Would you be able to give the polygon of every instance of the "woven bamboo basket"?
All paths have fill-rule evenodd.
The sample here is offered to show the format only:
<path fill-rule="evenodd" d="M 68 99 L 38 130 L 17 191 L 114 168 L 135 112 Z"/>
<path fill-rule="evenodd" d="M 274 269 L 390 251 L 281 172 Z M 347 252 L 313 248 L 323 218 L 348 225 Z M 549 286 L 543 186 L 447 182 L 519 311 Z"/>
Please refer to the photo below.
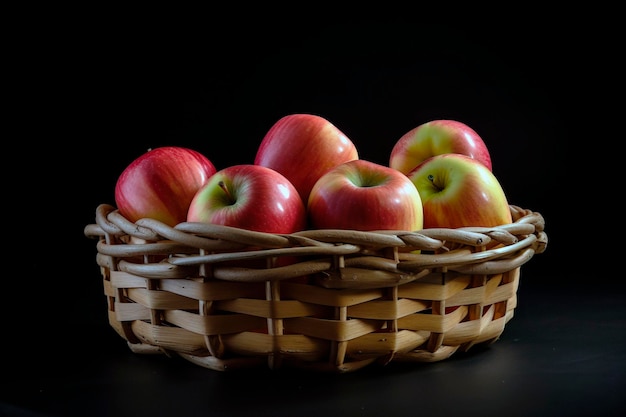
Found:
<path fill-rule="evenodd" d="M 288 235 L 269 234 L 210 224 L 184 223 L 171 227 L 150 218 L 131 223 L 111 205 L 103 204 L 96 209 L 96 223 L 85 226 L 84 235 L 97 240 L 96 261 L 102 273 L 109 323 L 135 353 L 177 355 L 200 366 L 219 371 L 265 366 L 272 369 L 295 368 L 348 373 L 373 363 L 385 365 L 391 362 L 437 362 L 479 344 L 496 342 L 514 313 L 521 266 L 548 246 L 543 217 L 539 213 L 511 205 L 514 223 L 491 228 L 479 227 L 401 231 L 308 230 Z"/>

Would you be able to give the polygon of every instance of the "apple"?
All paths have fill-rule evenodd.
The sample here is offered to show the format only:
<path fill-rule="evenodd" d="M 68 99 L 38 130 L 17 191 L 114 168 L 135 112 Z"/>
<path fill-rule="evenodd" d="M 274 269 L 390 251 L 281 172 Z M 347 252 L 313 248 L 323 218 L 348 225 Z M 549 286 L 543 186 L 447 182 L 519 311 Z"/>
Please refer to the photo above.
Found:
<path fill-rule="evenodd" d="M 359 158 L 358 152 L 354 143 L 341 131 L 326 118 L 317 115 L 305 114 L 290 114 L 283 117 L 274 124 L 265 135 L 258 148 L 255 157 L 254 164 L 271 168 L 283 174 L 297 189 L 305 205 L 307 204 L 309 193 L 315 183 L 321 176 L 332 168 L 342 163 Z"/>
<path fill-rule="evenodd" d="M 417 189 L 407 176 L 399 171 L 370 161 L 359 159 L 340 164 L 320 177 L 311 190 L 307 206 L 310 224 L 314 229 L 347 229 L 364 231 L 379 230 L 404 230 L 413 231 L 422 229 L 423 221 L 422 203 Z"/>
<path fill-rule="evenodd" d="M 512 223 L 512 217 L 506 195 L 500 183 L 491 170 L 477 160 L 466 155 L 451 153 L 433 156 L 422 162 L 406 175 L 417 188 L 421 198 L 424 214 L 424 228 L 457 228 L 469 226 L 482 226 L 489 227 Z"/>
<path fill-rule="evenodd" d="M 120 213 L 129 220 L 134 222 L 144 217 L 158 220 L 168 225 L 173 226 L 186 220 L 189 205 L 196 193 L 216 171 L 214 164 L 204 155 L 192 149 L 174 146 L 166 146 L 151 149 L 134 160 L 123 170 L 116 183 L 114 194 L 116 205 Z"/>
<path fill-rule="evenodd" d="M 216 172 L 196 194 L 190 204 L 187 216 L 187 222 L 201 222 L 229 226 L 266 233 L 287 234 L 302 230 L 306 227 L 306 208 L 293 184 L 280 173 L 268 167 L 250 164 L 228 166 Z"/>
<path fill-rule="evenodd" d="M 459 121 L 441 119 L 443 120 L 433 120 L 422 124 L 412 129 L 406 133 L 395 143 L 390 155 L 389 166 L 406 174 L 421 162 L 432 156 L 449 153 L 457 153 L 466 155 L 479 161 L 490 170 L 492 170 L 491 156 L 485 143 L 478 133 L 466 124 Z"/>

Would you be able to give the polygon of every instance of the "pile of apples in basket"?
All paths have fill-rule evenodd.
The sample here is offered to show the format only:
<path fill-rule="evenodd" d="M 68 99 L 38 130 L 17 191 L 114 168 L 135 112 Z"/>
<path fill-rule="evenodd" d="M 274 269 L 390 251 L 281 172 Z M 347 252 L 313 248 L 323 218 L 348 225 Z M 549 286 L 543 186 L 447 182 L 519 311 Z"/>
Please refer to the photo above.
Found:
<path fill-rule="evenodd" d="M 455 120 L 433 120 L 417 126 L 399 138 L 390 152 L 388 166 L 360 159 L 356 146 L 342 131 L 323 116 L 303 113 L 286 115 L 273 124 L 260 143 L 254 161 L 218 169 L 208 157 L 190 148 L 167 146 L 151 149 L 130 163 L 117 179 L 114 199 L 121 215 L 134 222 L 142 218 L 152 218 L 173 227 L 182 222 L 203 222 L 268 233 L 288 234 L 307 229 L 344 229 L 364 231 L 389 230 L 416 231 L 427 228 L 491 227 L 511 223 L 512 216 L 505 192 L 492 171 L 491 157 L 485 142 L 470 126 Z"/>

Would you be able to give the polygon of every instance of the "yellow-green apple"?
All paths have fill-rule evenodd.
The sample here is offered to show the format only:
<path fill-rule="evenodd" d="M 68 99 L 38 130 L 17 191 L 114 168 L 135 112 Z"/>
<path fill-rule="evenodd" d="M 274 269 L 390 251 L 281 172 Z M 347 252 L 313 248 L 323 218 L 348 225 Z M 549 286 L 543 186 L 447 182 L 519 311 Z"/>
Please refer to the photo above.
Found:
<path fill-rule="evenodd" d="M 422 124 L 410 130 L 398 139 L 391 151 L 389 162 L 389 166 L 406 174 L 421 162 L 432 156 L 449 153 L 457 153 L 466 155 L 479 161 L 492 171 L 491 156 L 485 143 L 475 130 L 461 121 L 441 119 L 442 120 L 433 120 Z"/>
<path fill-rule="evenodd" d="M 449 153 L 434 156 L 425 160 L 408 173 L 407 177 L 413 182 L 420 195 L 424 213 L 424 228 L 456 228 L 468 226 L 482 226 L 489 227 L 511 223 L 512 218 L 507 198 L 501 184 L 491 170 L 477 160 L 462 154 Z"/>
<path fill-rule="evenodd" d="M 406 175 L 397 170 L 367 160 L 359 159 L 340 164 L 320 177 L 310 192 L 307 208 L 311 227 L 318 229 L 346 229 L 366 231 L 379 230 L 406 230 L 413 231 L 423 229 L 423 212 L 420 196 L 415 186 Z"/>
<path fill-rule="evenodd" d="M 310 191 L 315 183 L 321 176 L 332 168 L 342 163 L 359 158 L 358 152 L 354 143 L 339 129 L 327 119 L 318 115 L 305 114 L 289 114 L 276 121 L 266 133 L 259 146 L 255 157 L 254 164 L 271 168 L 283 174 L 295 187 L 298 191 L 304 204 L 306 205 Z"/>
<path fill-rule="evenodd" d="M 196 194 L 190 204 L 187 216 L 187 222 L 202 222 L 230 226 L 255 231 L 271 233 L 292 233 L 306 228 L 306 208 L 294 186 L 280 173 L 270 168 L 251 164 L 243 164 L 226 167 L 213 174 L 209 180 Z"/>
<path fill-rule="evenodd" d="M 116 183 L 114 197 L 119 212 L 129 220 L 134 222 L 141 218 L 152 218 L 171 226 L 185 221 L 190 203 L 196 193 L 216 171 L 214 164 L 204 155 L 192 149 L 174 146 L 165 146 L 149 150 L 134 160 L 123 170 Z"/>

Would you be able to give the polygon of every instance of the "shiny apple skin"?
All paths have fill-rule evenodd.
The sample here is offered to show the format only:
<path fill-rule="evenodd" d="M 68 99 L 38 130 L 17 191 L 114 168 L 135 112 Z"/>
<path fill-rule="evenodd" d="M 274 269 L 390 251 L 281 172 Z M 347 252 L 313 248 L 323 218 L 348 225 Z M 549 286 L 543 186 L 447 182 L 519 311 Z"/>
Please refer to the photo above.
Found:
<path fill-rule="evenodd" d="M 477 160 L 461 154 L 443 154 L 434 156 L 424 161 L 412 170 L 407 176 L 414 184 L 419 192 L 424 212 L 424 228 L 456 228 L 470 226 L 482 226 L 489 227 L 512 223 L 512 217 L 507 198 L 500 182 L 490 170 Z"/>
<path fill-rule="evenodd" d="M 254 164 L 271 168 L 279 172 L 289 179 L 299 193 L 304 204 L 306 205 L 310 191 L 317 180 L 325 173 L 339 164 L 352 160 L 358 159 L 359 155 L 355 145 L 346 135 L 326 118 L 317 115 L 305 114 L 289 114 L 279 119 L 267 132 L 259 145 L 255 157 Z"/>
<path fill-rule="evenodd" d="M 166 146 L 152 149 L 138 157 L 127 166 L 118 178 L 115 189 L 115 197 L 116 205 L 122 215 L 134 222 L 141 218 L 152 218 L 171 226 L 185 221 L 190 203 L 196 193 L 216 171 L 214 164 L 204 155 L 197 151 L 188 148 L 173 146 Z"/>
<path fill-rule="evenodd" d="M 402 230 L 415 231 L 423 228 L 423 213 L 420 196 L 414 184 L 402 173 L 394 169 L 367 160 L 354 160 L 339 165 L 322 176 L 316 183 L 311 191 L 307 207 L 311 227 L 317 229 L 346 229 L 363 231 L 384 230 Z"/>
<path fill-rule="evenodd" d="M 191 202 L 187 216 L 187 222 L 202 222 L 230 226 L 248 230 L 271 233 L 281 233 L 286 234 L 306 229 L 306 209 L 296 189 L 283 175 L 269 168 L 258 165 L 248 164 L 240 164 L 227 167 L 215 173 L 205 185 L 197 193 Z M 220 182 L 224 182 L 229 194 L 220 186 Z"/>
<path fill-rule="evenodd" d="M 391 151 L 389 162 L 389 166 L 407 174 L 418 164 L 432 156 L 448 153 L 457 153 L 466 155 L 479 161 L 492 171 L 492 163 L 490 153 L 481 136 L 473 129 L 465 123 L 454 120 L 441 119 L 424 123 L 410 130 L 398 139 Z"/>

